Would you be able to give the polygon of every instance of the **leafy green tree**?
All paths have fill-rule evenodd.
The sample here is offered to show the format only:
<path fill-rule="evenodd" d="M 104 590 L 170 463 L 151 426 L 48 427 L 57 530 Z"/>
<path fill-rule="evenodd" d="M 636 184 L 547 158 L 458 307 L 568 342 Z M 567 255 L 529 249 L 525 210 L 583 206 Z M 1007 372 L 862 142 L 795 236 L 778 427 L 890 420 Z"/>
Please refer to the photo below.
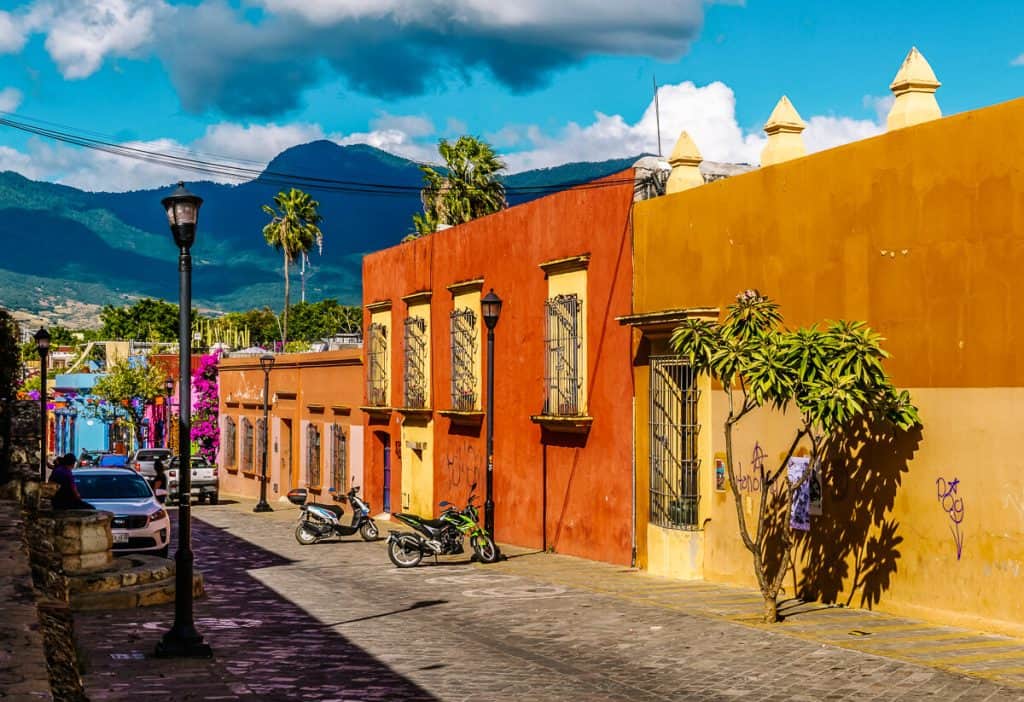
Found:
<path fill-rule="evenodd" d="M 813 472 L 807 469 L 796 483 L 789 481 L 786 466 L 803 440 L 810 443 L 810 466 L 821 460 L 827 440 L 861 422 L 883 420 L 902 431 L 919 425 L 918 413 L 907 391 L 897 391 L 882 366 L 888 355 L 881 347 L 882 338 L 862 322 L 839 321 L 792 330 L 786 329 L 777 304 L 752 289 L 739 295 L 722 323 L 696 319 L 687 320 L 673 331 L 670 343 L 677 352 L 687 357 L 695 372 L 709 375 L 720 383 L 726 395 L 729 411 L 724 423 L 726 464 L 742 541 L 752 555 L 755 575 L 764 599 L 764 621 L 777 622 L 777 597 L 791 558 L 792 533 L 788 527 L 779 530 L 780 543 L 769 543 L 773 530 L 767 527 L 782 508 L 784 516 L 791 513 L 794 498 Z M 760 467 L 761 494 L 753 524 L 749 528 L 734 470 L 734 433 L 739 422 L 754 410 L 766 407 L 782 412 L 794 407 L 799 419 L 791 445 L 777 468 Z M 783 480 L 783 504 L 770 507 L 767 498 L 778 480 Z"/>
<path fill-rule="evenodd" d="M 413 221 L 415 232 L 406 238 L 416 238 L 435 232 L 440 224 L 457 225 L 500 210 L 506 207 L 505 190 L 497 175 L 506 165 L 487 142 L 470 136 L 462 136 L 454 144 L 445 139 L 440 140 L 438 150 L 445 163 L 444 172 L 425 165 L 420 167 L 424 175 L 424 185 L 421 195 L 424 209 L 423 214 L 414 214 Z"/>
<path fill-rule="evenodd" d="M 342 305 L 335 299 L 330 298 L 314 303 L 300 303 L 293 306 L 291 310 L 290 335 L 293 339 L 311 342 L 340 333 L 350 333 L 361 330 L 362 312 L 360 307 Z"/>
<path fill-rule="evenodd" d="M 119 404 L 136 437 L 137 445 L 142 443 L 142 431 L 145 405 L 164 393 L 165 374 L 157 364 L 148 361 L 142 362 L 137 359 L 123 359 L 114 364 L 94 385 L 93 394 L 116 406 Z"/>
<path fill-rule="evenodd" d="M 322 219 L 318 211 L 319 202 L 303 191 L 293 188 L 288 192 L 279 192 L 274 198 L 275 208 L 268 205 L 262 205 L 263 212 L 271 217 L 271 221 L 263 227 L 263 236 L 268 245 L 283 253 L 284 281 L 284 302 L 282 328 L 282 343 L 287 344 L 290 287 L 289 266 L 300 256 L 308 253 L 314 246 L 322 243 L 323 235 L 319 225 Z"/>
<path fill-rule="evenodd" d="M 105 339 L 127 339 L 157 341 L 172 341 L 178 338 L 178 305 L 161 300 L 149 298 L 143 298 L 128 306 L 118 307 L 111 305 L 104 306 L 100 314 L 102 326 L 101 332 Z M 193 310 L 193 319 L 197 311 Z"/>

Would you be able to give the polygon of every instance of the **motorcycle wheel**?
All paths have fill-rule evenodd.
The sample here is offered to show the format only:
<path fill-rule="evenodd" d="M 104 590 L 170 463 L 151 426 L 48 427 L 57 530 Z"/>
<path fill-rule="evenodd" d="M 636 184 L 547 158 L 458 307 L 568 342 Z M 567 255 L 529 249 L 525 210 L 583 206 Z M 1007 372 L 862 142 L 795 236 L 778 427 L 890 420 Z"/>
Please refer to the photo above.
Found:
<path fill-rule="evenodd" d="M 422 559 L 422 554 L 418 547 L 415 547 L 415 542 L 410 539 L 403 538 L 390 541 L 388 545 L 388 554 L 389 558 L 394 565 L 399 568 L 408 568 L 417 566 Z M 406 544 L 412 547 L 411 550 L 406 548 Z"/>
<path fill-rule="evenodd" d="M 479 534 L 471 538 L 471 544 L 474 552 L 479 560 L 484 563 L 493 563 L 498 561 L 499 557 L 498 550 L 491 537 L 485 534 Z"/>
<path fill-rule="evenodd" d="M 359 532 L 361 537 L 366 541 L 375 541 L 379 535 L 379 530 L 373 522 L 368 520 L 361 525 Z"/>
<path fill-rule="evenodd" d="M 319 540 L 319 537 L 311 531 L 306 528 L 305 525 L 300 523 L 296 528 L 295 533 L 295 537 L 299 544 L 304 545 L 311 545 L 315 543 Z"/>

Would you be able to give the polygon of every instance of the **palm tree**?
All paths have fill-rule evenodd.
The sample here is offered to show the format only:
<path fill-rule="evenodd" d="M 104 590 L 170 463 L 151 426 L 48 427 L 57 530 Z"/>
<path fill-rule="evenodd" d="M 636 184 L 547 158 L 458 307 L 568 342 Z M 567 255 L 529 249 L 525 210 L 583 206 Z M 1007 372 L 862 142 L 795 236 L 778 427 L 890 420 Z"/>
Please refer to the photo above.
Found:
<path fill-rule="evenodd" d="M 416 238 L 434 232 L 440 224 L 454 225 L 468 222 L 478 217 L 496 212 L 507 206 L 504 187 L 496 175 L 506 166 L 487 142 L 470 136 L 462 136 L 453 144 L 443 138 L 439 143 L 438 150 L 445 163 L 445 173 L 428 166 L 421 166 L 424 176 L 424 186 L 422 190 L 423 214 L 413 216 L 415 231 L 409 238 Z"/>
<path fill-rule="evenodd" d="M 318 226 L 322 219 L 318 211 L 319 202 L 312 199 L 310 195 L 293 187 L 289 192 L 279 192 L 274 198 L 275 208 L 264 204 L 261 209 L 272 219 L 263 229 L 263 235 L 268 245 L 283 253 L 284 263 L 284 303 L 282 331 L 282 345 L 287 344 L 289 296 L 290 292 L 289 267 L 299 256 L 307 253 L 316 245 L 322 244 L 323 234 Z"/>

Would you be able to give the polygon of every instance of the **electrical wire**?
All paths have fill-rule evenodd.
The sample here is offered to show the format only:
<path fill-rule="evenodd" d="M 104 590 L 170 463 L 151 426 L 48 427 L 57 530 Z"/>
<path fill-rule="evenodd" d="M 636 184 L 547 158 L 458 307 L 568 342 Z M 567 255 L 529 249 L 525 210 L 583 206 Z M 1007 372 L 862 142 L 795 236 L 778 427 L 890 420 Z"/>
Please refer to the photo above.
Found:
<path fill-rule="evenodd" d="M 241 182 L 257 180 L 264 183 L 279 185 L 298 185 L 308 189 L 330 192 L 393 196 L 419 195 L 422 186 L 326 178 L 276 171 L 236 164 L 249 163 L 259 166 L 259 162 L 234 159 L 235 164 L 201 157 L 200 153 L 178 151 L 189 155 L 178 155 L 113 141 L 99 135 L 9 113 L 0 113 L 0 125 L 47 139 L 138 161 Z M 607 178 L 595 181 L 570 181 L 553 184 L 529 186 L 505 186 L 505 194 L 540 195 L 571 189 L 585 190 L 615 187 L 634 182 L 634 177 L 624 178 Z"/>

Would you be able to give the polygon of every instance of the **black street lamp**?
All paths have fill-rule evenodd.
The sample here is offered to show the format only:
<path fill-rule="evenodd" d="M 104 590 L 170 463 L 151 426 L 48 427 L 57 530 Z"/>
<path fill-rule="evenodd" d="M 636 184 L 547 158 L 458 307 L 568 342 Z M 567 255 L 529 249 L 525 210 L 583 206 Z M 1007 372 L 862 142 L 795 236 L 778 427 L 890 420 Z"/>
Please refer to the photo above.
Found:
<path fill-rule="evenodd" d="M 39 465 L 40 475 L 40 482 L 45 482 L 47 477 L 46 473 L 47 465 L 47 439 L 48 427 L 47 404 L 47 371 L 48 359 L 51 337 L 48 331 L 41 326 L 34 336 L 40 360 L 40 457 Z"/>
<path fill-rule="evenodd" d="M 488 294 L 481 299 L 481 309 L 483 320 L 487 328 L 487 390 L 486 455 L 487 459 L 486 476 L 486 495 L 484 509 L 485 528 L 490 536 L 494 538 L 493 464 L 494 390 L 494 329 L 500 316 L 502 301 L 491 288 Z"/>
<path fill-rule="evenodd" d="M 258 512 L 272 512 L 273 510 L 266 500 L 267 472 L 268 464 L 268 415 L 269 379 L 270 373 L 275 363 L 275 357 L 270 354 L 265 354 L 260 357 L 259 362 L 264 374 L 263 407 L 263 425 L 260 492 L 260 498 L 253 511 Z"/>
<path fill-rule="evenodd" d="M 174 387 L 174 381 L 172 377 L 167 377 L 164 384 L 165 394 L 165 405 L 163 431 L 163 437 L 164 449 L 169 447 L 170 426 L 171 412 L 171 399 L 173 395 Z"/>
<path fill-rule="evenodd" d="M 191 275 L 192 267 L 190 249 L 194 241 L 202 199 L 186 190 L 183 183 L 179 182 L 177 189 L 162 201 L 175 242 L 179 249 L 179 386 L 180 390 L 178 421 L 179 438 L 178 529 L 178 546 L 175 556 L 176 566 L 174 623 L 157 645 L 155 653 L 157 657 L 212 657 L 212 650 L 195 628 L 193 614 L 193 572 L 194 558 L 191 546 L 191 453 L 190 424 L 191 328 Z"/>

